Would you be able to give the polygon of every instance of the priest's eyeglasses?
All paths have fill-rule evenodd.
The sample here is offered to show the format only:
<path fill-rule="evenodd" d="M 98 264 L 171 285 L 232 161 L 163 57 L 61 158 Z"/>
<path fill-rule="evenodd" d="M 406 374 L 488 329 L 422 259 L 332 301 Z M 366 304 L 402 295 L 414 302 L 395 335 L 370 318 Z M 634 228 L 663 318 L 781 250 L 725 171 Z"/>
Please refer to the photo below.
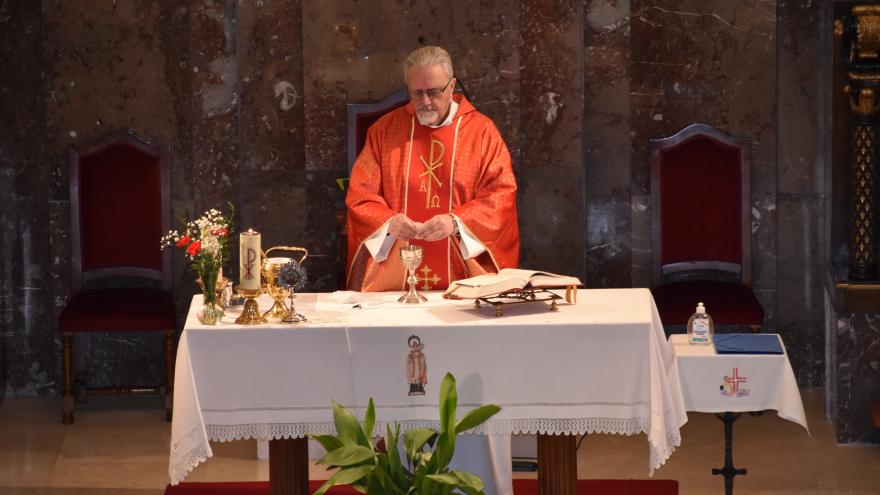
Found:
<path fill-rule="evenodd" d="M 422 100 L 426 95 L 429 99 L 434 100 L 440 97 L 448 88 L 450 84 L 455 78 L 453 76 L 442 88 L 433 88 L 422 90 L 408 91 L 408 94 L 411 99 L 417 101 Z"/>

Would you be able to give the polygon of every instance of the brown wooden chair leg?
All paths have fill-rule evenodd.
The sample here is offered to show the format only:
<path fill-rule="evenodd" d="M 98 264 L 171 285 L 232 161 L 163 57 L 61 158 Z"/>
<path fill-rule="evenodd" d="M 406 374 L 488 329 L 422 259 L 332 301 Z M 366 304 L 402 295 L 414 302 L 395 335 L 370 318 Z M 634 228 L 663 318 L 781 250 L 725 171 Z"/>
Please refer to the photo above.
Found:
<path fill-rule="evenodd" d="M 174 380 L 175 358 L 174 336 L 175 332 L 172 330 L 164 333 L 165 378 L 165 384 L 164 389 L 165 397 L 166 421 L 171 421 L 173 408 L 173 388 Z"/>
<path fill-rule="evenodd" d="M 62 407 L 62 424 L 73 424 L 74 399 L 73 394 L 74 371 L 73 362 L 73 347 L 71 334 L 62 334 L 62 360 L 63 382 Z"/>

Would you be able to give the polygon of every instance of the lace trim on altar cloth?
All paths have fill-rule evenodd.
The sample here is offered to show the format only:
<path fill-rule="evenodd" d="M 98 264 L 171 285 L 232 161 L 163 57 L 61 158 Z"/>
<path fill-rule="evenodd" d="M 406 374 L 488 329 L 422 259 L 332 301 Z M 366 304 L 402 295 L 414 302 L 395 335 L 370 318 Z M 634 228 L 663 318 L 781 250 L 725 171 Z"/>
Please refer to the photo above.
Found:
<path fill-rule="evenodd" d="M 602 433 L 632 435 L 648 432 L 648 421 L 643 419 L 602 418 L 590 418 L 588 419 L 531 419 L 493 420 L 465 432 L 465 434 L 549 434 L 553 435 L 568 434 Z M 308 435 L 323 434 L 335 434 L 334 423 L 311 423 L 309 424 L 250 424 L 228 425 L 207 425 L 206 429 L 209 440 L 223 442 L 251 438 L 265 440 L 288 438 L 301 438 Z M 439 420 L 405 420 L 389 422 L 392 424 L 399 423 L 402 431 L 419 428 L 439 429 Z M 373 432 L 374 436 L 384 435 L 387 422 L 377 421 Z"/>
<path fill-rule="evenodd" d="M 660 468 L 675 450 L 675 448 L 681 444 L 681 437 L 679 429 L 666 434 L 662 442 L 651 443 L 649 467 L 649 477 L 653 476 L 654 470 Z"/>
<path fill-rule="evenodd" d="M 649 433 L 649 423 L 646 419 L 630 418 L 588 418 L 586 419 L 518 419 L 490 421 L 466 432 L 465 434 L 489 434 L 493 435 L 514 434 L 584 434 L 597 433 L 631 435 Z M 334 423 L 312 423 L 310 424 L 264 424 L 210 425 L 206 426 L 207 435 L 210 440 L 224 442 L 251 438 L 261 440 L 293 438 L 302 438 L 308 435 L 325 434 L 335 434 Z M 649 476 L 653 476 L 653 471 L 663 465 L 681 442 L 680 432 L 676 429 L 667 433 L 663 439 L 650 438 Z M 206 449 L 196 449 L 185 457 L 181 467 L 183 476 L 198 464 L 206 459 Z M 439 421 L 431 420 L 400 421 L 401 431 L 417 428 L 439 429 Z M 373 432 L 373 436 L 384 436 L 387 422 L 377 422 Z"/>
<path fill-rule="evenodd" d="M 185 479 L 188 473 L 201 463 L 206 461 L 210 456 L 208 445 L 199 445 L 184 454 L 180 460 L 174 465 L 169 468 L 170 485 L 176 485 Z"/>

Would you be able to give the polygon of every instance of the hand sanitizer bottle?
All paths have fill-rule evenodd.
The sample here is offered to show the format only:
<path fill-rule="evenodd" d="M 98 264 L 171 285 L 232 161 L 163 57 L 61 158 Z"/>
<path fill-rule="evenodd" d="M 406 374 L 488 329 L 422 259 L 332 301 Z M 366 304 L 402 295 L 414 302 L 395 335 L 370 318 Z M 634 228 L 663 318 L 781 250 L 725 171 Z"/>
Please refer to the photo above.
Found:
<path fill-rule="evenodd" d="M 710 316 L 706 311 L 703 303 L 699 302 L 695 312 L 690 318 L 687 325 L 688 340 L 689 344 L 700 345 L 707 345 L 711 344 L 714 330 L 714 324 Z"/>

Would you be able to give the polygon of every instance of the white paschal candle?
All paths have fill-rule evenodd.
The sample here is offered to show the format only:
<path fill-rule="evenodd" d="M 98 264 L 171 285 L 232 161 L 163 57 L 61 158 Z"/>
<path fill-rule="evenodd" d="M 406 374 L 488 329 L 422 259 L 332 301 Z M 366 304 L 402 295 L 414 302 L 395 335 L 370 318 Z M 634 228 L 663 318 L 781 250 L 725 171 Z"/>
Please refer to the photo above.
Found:
<path fill-rule="evenodd" d="M 247 231 L 240 233 L 240 278 L 239 289 L 246 290 L 259 290 L 261 286 L 261 234 L 249 228 Z"/>

